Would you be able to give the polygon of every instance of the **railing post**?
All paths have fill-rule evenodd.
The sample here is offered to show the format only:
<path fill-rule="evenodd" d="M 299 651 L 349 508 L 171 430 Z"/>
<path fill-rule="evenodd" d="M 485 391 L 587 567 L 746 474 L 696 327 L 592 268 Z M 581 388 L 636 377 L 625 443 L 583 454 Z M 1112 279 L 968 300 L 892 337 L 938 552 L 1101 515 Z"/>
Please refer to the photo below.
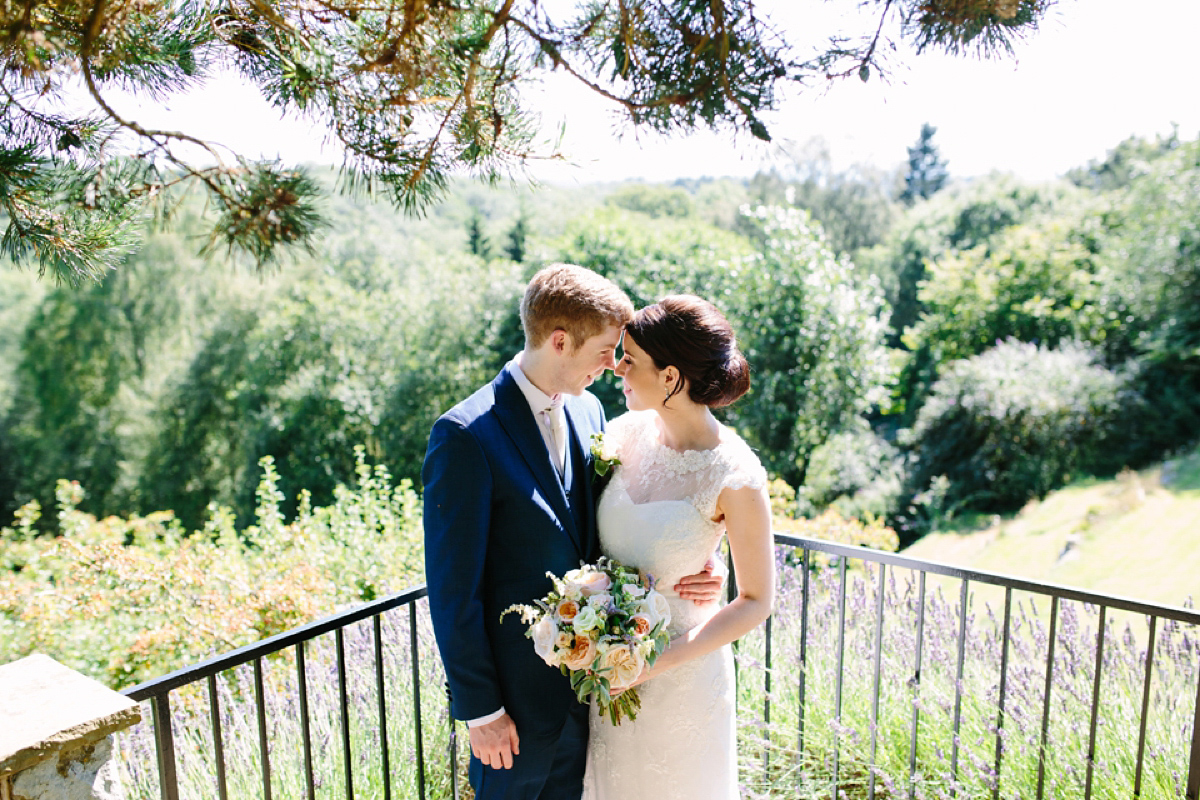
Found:
<path fill-rule="evenodd" d="M 451 789 L 452 800 L 458 800 L 459 794 L 458 789 L 457 762 L 457 733 L 456 722 L 450 709 L 451 693 L 448 681 L 445 685 L 447 703 L 447 716 L 449 727 L 449 735 L 448 740 L 449 744 Z"/>
<path fill-rule="evenodd" d="M 409 607 L 409 620 L 411 673 L 413 690 L 417 777 L 420 800 L 425 800 L 426 794 L 422 723 L 421 714 L 420 679 L 418 661 L 418 645 L 416 603 L 411 603 Z"/>
<path fill-rule="evenodd" d="M 770 761 L 771 739 L 770 733 L 771 705 L 772 642 L 772 626 L 773 616 L 768 616 L 765 622 L 765 642 L 764 659 L 765 663 L 764 676 L 764 714 L 763 761 L 764 779 L 769 786 L 770 780 Z"/>
<path fill-rule="evenodd" d="M 832 800 L 838 800 L 839 766 L 843 688 L 847 579 L 847 558 L 843 555 L 838 557 L 839 582 L 838 609 L 838 627 L 835 686 L 833 751 L 832 758 Z"/>
<path fill-rule="evenodd" d="M 1046 666 L 1043 712 L 1038 764 L 1037 792 L 1036 797 L 1040 800 L 1044 799 L 1045 773 L 1045 762 L 1048 749 L 1050 716 L 1051 710 L 1051 697 L 1053 685 L 1054 662 L 1059 604 L 1059 598 L 1056 594 L 1051 601 L 1051 606 Z"/>
<path fill-rule="evenodd" d="M 1186 797 L 1190 800 L 1200 800 L 1200 670 L 1198 670 L 1197 693 L 1195 704 L 1192 737 L 1192 742 L 1188 775 Z"/>
<path fill-rule="evenodd" d="M 165 800 L 178 800 L 178 789 L 169 695 L 165 693 L 151 699 L 161 796 Z"/>

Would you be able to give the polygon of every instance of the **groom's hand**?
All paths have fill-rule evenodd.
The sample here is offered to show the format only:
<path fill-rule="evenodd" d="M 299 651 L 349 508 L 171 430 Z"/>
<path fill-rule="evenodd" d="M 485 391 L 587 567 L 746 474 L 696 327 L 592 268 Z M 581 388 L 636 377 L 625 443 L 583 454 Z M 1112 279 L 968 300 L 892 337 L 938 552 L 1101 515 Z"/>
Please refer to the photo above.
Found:
<path fill-rule="evenodd" d="M 674 588 L 679 597 L 692 600 L 696 605 L 702 605 L 719 602 L 725 583 L 725 572 L 723 568 L 718 571 L 716 559 L 710 557 L 701 572 L 696 574 L 682 577 Z"/>
<path fill-rule="evenodd" d="M 519 753 L 519 739 L 515 724 L 510 716 L 506 713 L 495 720 L 486 724 L 469 728 L 469 739 L 472 752 L 484 765 L 499 769 L 512 769 L 513 757 Z"/>

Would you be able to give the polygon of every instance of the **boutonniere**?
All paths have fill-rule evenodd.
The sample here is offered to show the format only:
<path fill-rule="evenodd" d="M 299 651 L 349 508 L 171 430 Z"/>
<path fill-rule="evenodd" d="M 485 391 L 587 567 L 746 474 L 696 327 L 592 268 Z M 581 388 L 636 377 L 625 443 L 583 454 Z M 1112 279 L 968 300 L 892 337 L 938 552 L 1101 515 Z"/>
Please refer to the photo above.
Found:
<path fill-rule="evenodd" d="M 593 464 L 595 471 L 598 476 L 604 477 L 615 467 L 621 463 L 614 450 L 606 445 L 603 432 L 591 434 L 591 444 L 590 451 L 594 459 Z"/>

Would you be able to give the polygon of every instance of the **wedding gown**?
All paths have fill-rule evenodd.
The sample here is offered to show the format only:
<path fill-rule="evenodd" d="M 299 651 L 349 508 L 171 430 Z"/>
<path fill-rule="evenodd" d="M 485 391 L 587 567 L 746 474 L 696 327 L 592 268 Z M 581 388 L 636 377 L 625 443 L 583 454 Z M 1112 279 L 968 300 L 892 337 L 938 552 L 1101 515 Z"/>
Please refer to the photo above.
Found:
<path fill-rule="evenodd" d="M 764 487 L 767 474 L 750 448 L 730 429 L 722 427 L 720 443 L 713 450 L 677 452 L 660 443 L 655 411 L 629 412 L 608 425 L 605 445 L 614 445 L 621 461 L 598 504 L 599 535 L 604 554 L 655 577 L 657 589 L 667 597 L 673 617 L 669 630 L 673 638 L 706 620 L 719 610 L 680 599 L 672 588 L 681 577 L 700 572 L 724 533 L 724 523 L 712 522 L 719 493 L 725 488 Z M 727 646 L 688 662 L 638 686 L 642 705 L 636 719 L 615 727 L 592 708 L 583 800 L 623 800 L 649 796 L 659 800 L 735 800 L 739 797 L 736 760 L 734 675 L 731 648 Z"/>

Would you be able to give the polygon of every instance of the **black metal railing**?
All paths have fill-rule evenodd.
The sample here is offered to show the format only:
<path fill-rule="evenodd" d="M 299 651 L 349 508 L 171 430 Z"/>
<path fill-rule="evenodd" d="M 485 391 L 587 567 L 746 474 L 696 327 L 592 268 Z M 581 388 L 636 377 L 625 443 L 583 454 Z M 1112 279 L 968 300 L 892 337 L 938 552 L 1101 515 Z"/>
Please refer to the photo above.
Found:
<path fill-rule="evenodd" d="M 775 535 L 781 582 L 776 612 L 763 628 L 738 646 L 741 751 L 744 783 L 757 782 L 762 795 L 789 796 L 821 786 L 852 797 L 917 796 L 922 788 L 942 787 L 952 795 L 1003 797 L 1013 780 L 1022 780 L 1039 797 L 1106 795 L 1151 796 L 1149 772 L 1175 775 L 1176 794 L 1200 800 L 1200 650 L 1180 625 L 1200 626 L 1200 613 L 799 537 Z M 441 797 L 457 797 L 463 768 L 423 607 L 423 585 L 293 630 L 128 689 L 125 695 L 149 704 L 158 791 L 163 798 L 258 796 L 271 800 L 284 777 L 272 774 L 272 754 L 291 759 L 298 785 L 290 796 L 394 796 L 398 779 L 424 800 L 433 775 Z M 240 733 L 258 752 L 239 754 L 239 791 L 230 788 L 226 729 L 241 718 L 221 703 L 243 707 L 254 723 Z M 294 690 L 299 707 L 270 712 L 266 662 L 273 682 Z M 309 694 L 318 687 L 330 695 L 324 711 L 314 712 Z M 1106 679 L 1124 706 L 1105 715 Z M 1072 604 L 1085 604 L 1096 621 L 1093 637 Z M 1103 752 L 1097 735 L 1102 726 L 1108 738 L 1129 753 Z M 176 748 L 177 732 L 186 730 L 192 750 L 207 750 L 201 757 Z M 1115 614 L 1133 615 L 1123 637 L 1116 636 Z M 973 604 L 975 594 L 991 591 L 1003 615 L 993 616 L 987 596 Z M 328 664 L 324 680 L 313 684 L 314 658 Z M 405 731 L 392 724 L 399 703 L 408 717 Z M 361 662 L 347 666 L 347 636 Z M 422 719 L 422 696 L 439 700 Z M 191 716 L 172 714 L 174 694 Z M 237 682 L 234 672 L 250 668 L 254 679 Z M 328 713 L 336 718 L 329 728 L 313 731 Z M 1133 726 L 1128 737 L 1111 733 L 1120 725 Z M 320 756 L 327 766 L 319 777 L 313 763 Z M 1074 727 L 1073 707 L 1088 725 Z M 1048 602 L 1048 634 L 1040 619 Z M 942 597 L 946 591 L 959 599 L 956 607 Z M 1095 640 L 1090 654 L 1079 643 Z M 356 781 L 371 783 L 356 794 Z M 180 764 L 187 774 L 181 791 Z"/>
<path fill-rule="evenodd" d="M 378 710 L 375 743 L 379 751 L 381 766 L 379 781 L 385 800 L 392 798 L 392 768 L 386 708 L 389 687 L 385 681 L 383 621 L 388 612 L 408 607 L 408 647 L 411 678 L 413 737 L 412 760 L 418 797 L 425 800 L 426 788 L 423 723 L 421 706 L 422 688 L 417 611 L 418 602 L 427 595 L 424 584 L 306 625 L 143 683 L 122 692 L 138 702 L 149 702 L 160 794 L 166 800 L 181 798 L 171 698 L 173 692 L 205 682 L 216 792 L 220 800 L 230 798 L 218 678 L 243 665 L 253 665 L 253 701 L 260 779 L 258 796 L 270 800 L 274 795 L 271 766 L 267 690 L 264 681 L 264 660 L 290 650 L 294 655 L 295 678 L 299 708 L 300 739 L 302 743 L 304 797 L 317 797 L 306 646 L 320 637 L 333 633 L 335 645 L 338 728 L 340 735 L 344 797 L 355 798 L 354 754 L 351 744 L 351 717 L 347 683 L 346 632 L 354 624 L 370 620 L 374 679 Z M 453 729 L 450 733 L 451 758 L 457 760 Z"/>
<path fill-rule="evenodd" d="M 854 783 L 858 796 L 877 797 L 877 778 L 884 774 L 879 762 L 880 702 L 884 687 L 892 687 L 892 696 L 909 694 L 907 762 L 902 786 L 892 786 L 886 796 L 914 797 L 922 770 L 918 763 L 923 706 L 919 697 L 929 664 L 926 651 L 931 644 L 927 584 L 931 575 L 959 595 L 952 646 L 946 651 L 951 703 L 945 704 L 951 730 L 943 769 L 950 794 L 968 794 L 960 751 L 969 649 L 968 629 L 980 634 L 970 593 L 975 586 L 1002 592 L 1003 612 L 994 624 L 994 671 L 986 682 L 990 763 L 974 765 L 976 773 L 987 772 L 987 780 L 977 780 L 970 796 L 1005 796 L 1004 754 L 1017 750 L 1005 719 L 1013 705 L 1014 593 L 1025 592 L 1037 603 L 1049 603 L 1049 628 L 1042 654 L 1031 648 L 1026 661 L 1041 660 L 1040 734 L 1030 750 L 1036 763 L 1036 797 L 1095 796 L 1098 766 L 1122 759 L 1123 753 L 1100 754 L 1097 739 L 1106 676 L 1123 664 L 1126 679 L 1136 661 L 1130 657 L 1119 665 L 1110 651 L 1118 644 L 1140 658 L 1137 720 L 1108 719 L 1109 725 L 1132 724 L 1137 733 L 1127 740 L 1133 767 L 1130 786 L 1106 786 L 1105 796 L 1161 796 L 1155 791 L 1146 792 L 1147 723 L 1152 719 L 1151 684 L 1156 677 L 1163 691 L 1182 689 L 1187 696 L 1164 699 L 1174 712 L 1173 739 L 1183 750 L 1155 755 L 1160 768 L 1177 776 L 1172 796 L 1200 797 L 1200 657 L 1195 628 L 1164 638 L 1166 625 L 1200 626 L 1200 614 L 1189 608 L 1171 607 L 925 561 L 864 548 L 777 534 L 776 545 L 794 549 L 780 567 L 796 576 L 799 599 L 781 596 L 774 615 L 765 625 L 757 648 L 763 659 L 762 719 L 769 730 L 775 686 L 785 679 L 796 688 L 795 748 L 780 745 L 778 737 L 764 736 L 763 765 L 767 784 L 779 781 L 779 771 L 771 772 L 771 752 L 788 751 L 805 763 L 807 715 L 811 691 L 813 648 L 813 616 L 823 594 L 831 611 L 827 632 L 834 637 L 830 717 L 834 731 L 815 770 L 833 789 L 847 790 L 840 760 L 844 732 L 843 702 L 846 697 L 847 597 L 853 587 L 860 596 L 859 610 L 870 619 L 857 619 L 871 664 L 865 689 L 864 725 L 853 730 L 867 740 L 859 766 L 866 776 Z M 1089 679 L 1081 777 L 1072 793 L 1060 789 L 1048 795 L 1048 762 L 1057 748 L 1049 733 L 1055 709 L 1069 714 L 1069 702 L 1053 703 L 1059 672 L 1066 672 L 1055 652 L 1060 640 L 1075 649 L 1067 666 Z M 1064 602 L 1086 604 L 1096 617 L 1095 634 L 1083 630 L 1067 642 L 1059 628 Z M 912 645 L 909 653 L 888 652 L 890 661 L 908 665 L 897 675 L 882 667 L 885 620 L 889 612 L 898 617 L 905 634 L 891 638 Z M 794 665 L 771 664 L 780 625 L 782 619 L 799 632 Z M 1140 632 L 1128 626 L 1125 638 L 1119 643 L 1109 616 L 1120 610 L 1146 625 Z M 886 602 L 888 570 L 908 572 L 908 583 L 893 592 L 893 602 Z M 1156 662 L 1156 641 L 1165 640 L 1171 658 Z M 974 655 L 973 672 L 986 674 L 990 666 Z M 1094 642 L 1091 653 L 1080 653 L 1075 645 L 1089 639 Z M 799 782 L 813 786 L 812 774 L 797 775 Z M 823 570 L 813 569 L 817 557 L 828 559 Z M 1122 780 L 1110 768 L 1107 780 L 1114 785 Z M 864 565 L 852 577 L 851 563 Z"/>

